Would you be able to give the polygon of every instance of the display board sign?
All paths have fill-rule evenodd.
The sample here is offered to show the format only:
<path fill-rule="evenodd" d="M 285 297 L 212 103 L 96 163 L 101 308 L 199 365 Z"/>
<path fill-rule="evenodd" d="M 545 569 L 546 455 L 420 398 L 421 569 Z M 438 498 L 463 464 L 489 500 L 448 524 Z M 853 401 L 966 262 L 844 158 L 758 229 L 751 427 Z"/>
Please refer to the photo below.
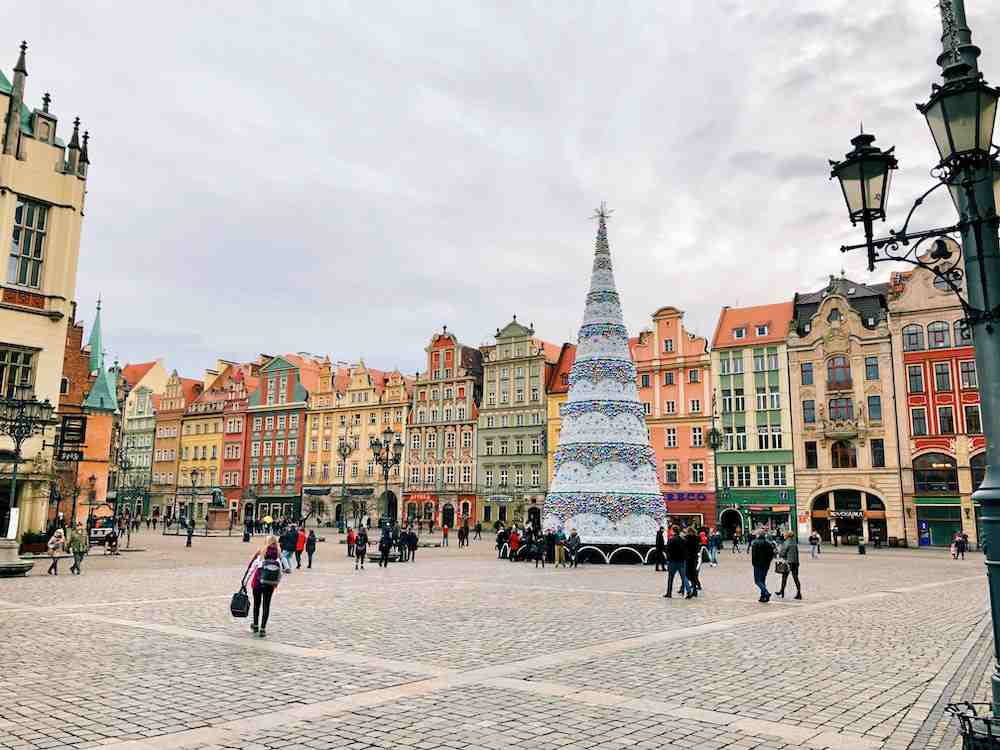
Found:
<path fill-rule="evenodd" d="M 861 519 L 865 516 L 862 510 L 833 510 L 828 513 L 831 518 L 852 519 Z"/>
<path fill-rule="evenodd" d="M 63 415 L 60 433 L 60 445 L 80 445 L 85 442 L 87 421 L 87 415 Z"/>
<path fill-rule="evenodd" d="M 73 448 L 59 447 L 57 451 L 57 460 L 67 462 L 80 462 L 84 460 L 83 450 L 78 448 Z"/>

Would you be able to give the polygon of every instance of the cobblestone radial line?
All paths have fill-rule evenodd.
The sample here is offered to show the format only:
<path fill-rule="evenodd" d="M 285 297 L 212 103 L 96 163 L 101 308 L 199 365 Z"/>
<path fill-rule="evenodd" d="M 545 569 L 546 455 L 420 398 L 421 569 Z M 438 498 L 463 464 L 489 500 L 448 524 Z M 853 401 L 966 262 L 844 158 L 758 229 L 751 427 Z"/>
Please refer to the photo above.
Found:
<path fill-rule="evenodd" d="M 698 625 L 560 651 L 552 654 L 462 671 L 430 667 L 439 673 L 428 678 L 253 717 L 149 739 L 110 743 L 104 746 L 112 750 L 175 750 L 208 743 L 235 742 L 253 732 L 285 726 L 288 722 L 333 716 L 363 707 L 378 706 L 407 697 L 424 695 L 437 690 L 473 685 L 522 673 L 527 669 L 550 667 L 612 654 L 644 646 L 734 629 L 746 624 L 772 621 L 804 612 L 814 612 L 853 603 L 883 599 L 902 594 L 981 579 L 978 575 L 874 592 L 829 601 L 787 607 L 757 614 L 707 622 Z M 420 668 L 409 662 L 383 660 L 326 650 L 304 648 L 206 633 L 177 626 L 164 626 L 128 620 L 119 620 L 94 614 L 71 612 L 66 616 L 157 631 L 182 636 L 287 652 L 339 659 L 397 671 L 420 672 Z M 817 747 L 877 747 L 860 740 L 853 745 L 856 736 L 824 731 L 808 740 L 807 744 Z M 604 691 L 584 690 L 575 694 L 592 705 L 617 706 L 633 699 Z M 779 724 L 739 716 L 732 728 L 757 732 L 765 725 Z M 780 724 L 780 737 L 801 742 L 803 727 Z M 684 711 L 703 720 L 716 716 L 716 712 L 685 707 Z"/>

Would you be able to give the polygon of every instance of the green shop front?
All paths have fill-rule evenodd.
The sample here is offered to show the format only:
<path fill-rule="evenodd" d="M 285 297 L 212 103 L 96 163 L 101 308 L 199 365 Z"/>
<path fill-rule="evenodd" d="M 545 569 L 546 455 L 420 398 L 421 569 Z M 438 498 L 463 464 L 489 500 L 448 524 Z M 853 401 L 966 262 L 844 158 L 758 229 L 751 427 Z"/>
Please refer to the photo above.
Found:
<path fill-rule="evenodd" d="M 756 529 L 763 528 L 774 531 L 781 530 L 796 530 L 796 503 L 794 488 L 776 489 L 754 489 L 725 487 L 720 489 L 717 502 L 718 512 L 718 526 L 725 539 L 732 539 L 737 532 L 744 537 Z"/>
<path fill-rule="evenodd" d="M 936 496 L 932 497 L 913 497 L 917 522 L 918 546 L 950 546 L 955 534 L 962 532 L 963 528 L 961 500 L 959 496 Z"/>

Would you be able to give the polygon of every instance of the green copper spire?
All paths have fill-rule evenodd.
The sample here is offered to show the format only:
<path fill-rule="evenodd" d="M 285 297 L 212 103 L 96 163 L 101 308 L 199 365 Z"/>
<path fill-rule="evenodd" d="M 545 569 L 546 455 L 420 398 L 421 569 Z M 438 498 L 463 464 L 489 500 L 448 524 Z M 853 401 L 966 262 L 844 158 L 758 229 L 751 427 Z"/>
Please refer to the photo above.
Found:
<path fill-rule="evenodd" d="M 101 301 L 99 296 L 97 303 L 97 309 L 94 322 L 88 342 L 90 349 L 89 369 L 92 374 L 104 369 L 103 356 L 103 340 L 101 328 Z"/>

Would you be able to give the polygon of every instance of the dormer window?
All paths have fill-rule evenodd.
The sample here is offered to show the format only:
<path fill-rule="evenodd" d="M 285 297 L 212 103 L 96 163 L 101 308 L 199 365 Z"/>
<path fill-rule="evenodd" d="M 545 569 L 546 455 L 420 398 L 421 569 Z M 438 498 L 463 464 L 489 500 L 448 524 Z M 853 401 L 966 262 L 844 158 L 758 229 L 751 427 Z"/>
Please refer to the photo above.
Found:
<path fill-rule="evenodd" d="M 733 337 L 738 340 L 746 338 L 746 327 L 740 327 L 733 329 Z"/>
<path fill-rule="evenodd" d="M 841 320 L 841 314 L 839 309 L 835 308 L 830 311 L 827 318 L 827 321 L 832 323 L 833 322 Z"/>
<path fill-rule="evenodd" d="M 765 324 L 766 325 L 756 325 L 756 336 L 767 336 L 769 331 L 769 327 Z"/>

